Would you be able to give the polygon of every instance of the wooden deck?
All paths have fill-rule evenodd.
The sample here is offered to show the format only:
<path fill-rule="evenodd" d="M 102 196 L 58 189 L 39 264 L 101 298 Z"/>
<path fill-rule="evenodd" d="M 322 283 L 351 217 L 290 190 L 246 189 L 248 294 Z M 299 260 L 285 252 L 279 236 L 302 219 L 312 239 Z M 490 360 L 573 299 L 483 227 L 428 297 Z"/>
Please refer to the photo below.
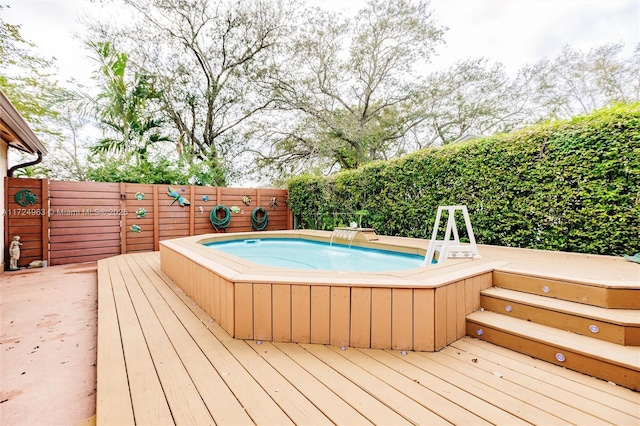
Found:
<path fill-rule="evenodd" d="M 98 319 L 97 424 L 273 424 L 510 424 L 605 424 L 636 425 L 640 423 L 640 393 L 469 337 L 462 338 L 440 352 L 404 352 L 389 350 L 343 348 L 321 345 L 235 340 L 221 328 L 160 270 L 158 252 L 122 255 L 98 261 Z"/>

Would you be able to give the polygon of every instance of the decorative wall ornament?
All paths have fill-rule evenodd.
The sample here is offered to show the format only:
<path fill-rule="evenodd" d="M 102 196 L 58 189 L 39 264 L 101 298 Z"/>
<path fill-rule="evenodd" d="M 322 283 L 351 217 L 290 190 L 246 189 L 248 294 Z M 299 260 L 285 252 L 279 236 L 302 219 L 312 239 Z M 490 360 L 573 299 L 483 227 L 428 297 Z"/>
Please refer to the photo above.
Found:
<path fill-rule="evenodd" d="M 19 205 L 25 207 L 29 205 L 33 205 L 37 203 L 37 195 L 28 189 L 22 189 L 17 192 L 14 197 L 15 202 Z"/>
<path fill-rule="evenodd" d="M 207 202 L 209 200 L 209 196 L 207 195 L 203 195 L 202 198 L 203 201 Z"/>
<path fill-rule="evenodd" d="M 136 215 L 138 218 L 142 218 L 146 217 L 147 213 L 146 209 L 142 208 L 140 208 L 136 211 Z"/>
<path fill-rule="evenodd" d="M 242 200 L 242 201 L 245 205 L 249 205 L 251 202 L 251 197 L 249 196 L 244 196 Z"/>
<path fill-rule="evenodd" d="M 278 207 L 278 202 L 277 197 L 273 197 L 269 202 L 270 207 L 274 209 L 277 209 Z"/>
<path fill-rule="evenodd" d="M 236 214 L 241 212 L 241 209 L 237 206 L 234 206 L 230 207 L 231 212 L 236 213 Z"/>
<path fill-rule="evenodd" d="M 133 224 L 130 228 L 130 232 L 135 233 L 140 233 L 142 230 L 140 226 Z"/>
<path fill-rule="evenodd" d="M 135 195 L 135 199 L 138 200 L 144 200 L 145 196 L 145 193 L 143 192 L 136 192 Z"/>
<path fill-rule="evenodd" d="M 180 206 L 184 207 L 186 205 L 190 205 L 190 201 L 181 195 L 175 190 L 170 186 L 168 186 L 167 194 L 172 197 L 173 197 L 173 200 L 170 205 L 173 205 L 176 201 L 178 202 Z"/>

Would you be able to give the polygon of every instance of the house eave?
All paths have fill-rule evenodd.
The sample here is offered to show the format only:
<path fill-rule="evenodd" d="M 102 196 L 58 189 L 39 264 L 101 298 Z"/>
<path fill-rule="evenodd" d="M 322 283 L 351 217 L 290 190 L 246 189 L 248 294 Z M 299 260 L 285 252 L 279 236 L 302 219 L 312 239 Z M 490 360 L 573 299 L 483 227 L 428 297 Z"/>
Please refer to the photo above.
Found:
<path fill-rule="evenodd" d="M 43 144 L 34 133 L 24 119 L 19 113 L 3 92 L 0 89 L 0 138 L 12 147 L 31 154 L 40 154 L 45 155 L 47 151 Z"/>

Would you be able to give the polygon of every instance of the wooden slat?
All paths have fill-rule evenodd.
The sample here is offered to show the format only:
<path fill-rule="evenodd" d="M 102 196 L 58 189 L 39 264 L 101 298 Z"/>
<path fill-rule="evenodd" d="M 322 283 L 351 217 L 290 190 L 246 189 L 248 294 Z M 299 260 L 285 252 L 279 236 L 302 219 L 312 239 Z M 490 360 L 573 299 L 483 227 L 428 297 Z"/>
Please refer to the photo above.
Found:
<path fill-rule="evenodd" d="M 403 359 L 416 366 L 435 375 L 440 378 L 451 383 L 463 384 L 463 389 L 467 392 L 494 405 L 516 417 L 533 424 L 568 424 L 565 421 L 537 407 L 535 401 L 531 401 L 531 404 L 516 397 L 507 392 L 489 385 L 483 381 L 477 381 L 472 379 L 457 370 L 457 366 L 453 368 L 438 362 L 439 358 L 438 354 L 422 352 L 424 353 L 408 353 Z"/>
<path fill-rule="evenodd" d="M 539 376 L 547 381 L 551 378 L 559 380 L 568 389 L 575 389 L 575 392 L 582 394 L 586 392 L 585 389 L 589 389 L 588 393 L 595 393 L 594 399 L 616 409 L 640 417 L 638 409 L 640 405 L 640 393 L 631 391 L 627 388 L 621 387 L 591 376 L 575 372 L 529 356 L 479 339 L 468 337 L 464 339 L 464 343 L 491 353 L 492 358 L 497 357 L 497 362 L 506 363 L 505 358 L 517 363 L 527 365 L 539 372 Z"/>
<path fill-rule="evenodd" d="M 475 414 L 467 410 L 461 401 L 455 402 L 440 395 L 421 382 L 417 379 L 398 374 L 398 370 L 382 364 L 378 358 L 384 351 L 374 350 L 349 350 L 340 352 L 342 356 L 369 373 L 395 389 L 398 392 L 420 403 L 435 414 L 453 424 L 471 424 L 475 425 L 490 424 Z M 398 367 L 400 371 L 409 366 L 403 363 L 402 367 Z M 463 401 L 467 403 L 468 397 Z"/>
<path fill-rule="evenodd" d="M 640 407 L 635 406 L 635 416 L 618 410 L 624 406 L 619 405 L 615 408 L 610 407 L 599 400 L 607 397 L 601 392 L 595 391 L 586 386 L 579 387 L 555 375 L 541 374 L 539 370 L 529 365 L 516 362 L 509 358 L 497 356 L 486 350 L 470 344 L 465 340 L 460 340 L 451 347 L 446 348 L 443 352 L 455 359 L 461 359 L 468 363 L 476 364 L 475 367 L 492 374 L 499 373 L 503 379 L 524 387 L 535 393 L 542 393 L 556 401 L 580 411 L 574 419 L 584 424 L 601 421 L 616 424 L 633 424 L 640 421 Z M 593 415 L 585 415 L 585 413 L 593 413 Z M 599 419 L 595 419 L 594 414 Z"/>
<path fill-rule="evenodd" d="M 272 289 L 273 305 L 273 341 L 285 341 L 287 342 L 291 340 L 291 332 L 292 326 L 291 319 L 292 315 L 291 298 L 291 285 L 283 285 L 273 285 Z"/>
<path fill-rule="evenodd" d="M 426 424 L 433 425 L 449 423 L 407 396 L 396 391 L 390 386 L 370 373 L 363 367 L 350 361 L 334 351 L 327 347 L 319 345 L 302 345 L 305 349 L 329 365 L 352 382 L 376 397 L 380 401 L 384 401 L 388 408 L 394 411 L 398 418 L 394 423 L 403 422 L 410 421 L 416 424 Z"/>
<path fill-rule="evenodd" d="M 371 343 L 371 288 L 358 287 L 351 290 L 351 346 L 358 347 L 370 347 Z"/>
<path fill-rule="evenodd" d="M 350 342 L 350 323 L 351 301 L 351 293 L 349 287 L 331 287 L 330 329 L 330 344 L 336 346 L 348 346 Z"/>
<path fill-rule="evenodd" d="M 229 388 L 252 419 L 254 423 L 270 425 L 290 424 L 290 421 L 250 373 L 251 369 L 246 369 L 225 344 L 233 342 L 240 344 L 239 348 L 247 353 L 253 351 L 241 341 L 235 341 L 217 324 L 209 321 L 208 317 L 201 308 L 193 304 L 190 298 L 182 293 L 179 288 L 164 274 L 158 270 L 157 261 L 145 254 L 137 256 L 152 265 L 154 270 L 163 281 L 165 285 L 157 284 L 157 288 L 179 317 L 181 322 L 193 337 L 209 361 L 216 369 Z M 247 424 L 243 420 L 235 424 Z"/>
<path fill-rule="evenodd" d="M 284 377 L 288 377 L 292 385 L 318 407 L 334 424 L 355 425 L 361 425 L 370 424 L 365 417 L 332 391 L 319 380 L 288 356 L 288 352 L 296 345 L 282 343 L 277 346 L 263 341 L 263 346 L 251 345 L 255 352 L 267 362 Z"/>
<path fill-rule="evenodd" d="M 145 424 L 173 423 L 173 418 L 157 374 L 155 366 L 144 335 L 133 303 L 129 297 L 124 278 L 115 258 L 105 261 L 110 272 L 118 317 L 119 326 L 126 366 L 131 396 L 131 402 L 136 423 Z"/>
<path fill-rule="evenodd" d="M 256 340 L 263 340 L 272 341 L 272 305 L 271 284 L 253 284 L 253 338 Z"/>
<path fill-rule="evenodd" d="M 121 331 L 119 327 L 118 318 L 111 283 L 111 279 L 107 261 L 100 261 L 98 265 L 98 312 L 97 359 L 97 386 L 96 409 L 96 423 L 102 425 L 122 425 L 133 424 L 134 419 L 123 349 L 121 345 Z"/>
<path fill-rule="evenodd" d="M 413 300 L 413 289 L 392 289 L 392 340 L 391 345 L 392 349 L 401 350 L 409 350 L 413 349 L 413 317 L 414 313 Z"/>
<path fill-rule="evenodd" d="M 115 258 L 126 286 L 126 291 L 133 305 L 139 326 L 131 323 L 130 329 L 138 328 L 143 335 L 139 340 L 145 341 L 155 367 L 155 373 L 159 379 L 163 388 L 180 389 L 180 392 L 165 393 L 166 401 L 170 408 L 174 421 L 178 424 L 208 424 L 212 422 L 212 418 L 198 392 L 186 369 L 162 324 L 153 309 L 151 302 L 141 289 L 138 282 L 129 268 L 128 269 L 124 256 L 119 256 Z M 134 413 L 137 413 L 136 404 L 148 404 L 148 397 L 145 393 L 139 401 L 132 393 L 132 398 L 134 405 Z M 154 424 L 166 423 L 168 419 L 153 422 Z"/>
<path fill-rule="evenodd" d="M 392 330 L 392 310 L 391 289 L 379 288 L 372 288 L 372 296 L 371 309 L 372 313 L 371 324 L 371 347 L 376 348 L 387 348 L 391 346 L 392 338 L 391 334 Z"/>
<path fill-rule="evenodd" d="M 445 286 L 444 288 L 446 292 L 446 343 L 449 344 L 456 340 L 457 340 L 457 330 L 458 314 L 457 310 L 458 304 L 456 288 L 456 283 Z M 460 314 L 464 317 L 464 315 Z"/>
<path fill-rule="evenodd" d="M 456 311 L 456 316 L 455 320 L 456 328 L 456 335 L 455 340 L 465 336 L 466 334 L 466 299 L 465 290 L 466 280 L 462 280 L 455 283 Z"/>
<path fill-rule="evenodd" d="M 291 326 L 292 342 L 309 343 L 311 340 L 311 295 L 310 286 L 293 285 L 291 289 L 291 308 L 292 328 Z"/>
<path fill-rule="evenodd" d="M 433 289 L 414 289 L 414 321 L 413 328 L 414 334 L 413 338 L 414 344 L 414 350 L 423 351 L 434 351 L 435 319 L 435 312 L 434 308 L 435 298 L 435 293 Z"/>
<path fill-rule="evenodd" d="M 467 391 L 465 386 L 459 383 L 441 378 L 437 373 L 439 367 L 434 365 L 434 372 L 425 370 L 405 360 L 407 355 L 398 356 L 397 352 L 366 349 L 361 352 L 375 359 L 383 365 L 399 373 L 403 376 L 435 393 L 460 407 L 456 408 L 437 399 L 437 404 L 434 409 L 438 414 L 441 407 L 448 409 L 448 413 L 442 414 L 443 418 L 452 420 L 464 417 L 470 418 L 470 413 L 493 424 L 503 424 L 508 425 L 529 424 L 516 416 L 507 412 L 496 406 L 490 401 L 485 400 Z M 380 374 L 377 369 L 375 374 Z M 426 401 L 425 398 L 418 401 Z M 455 411 L 462 411 L 461 414 Z"/>
<path fill-rule="evenodd" d="M 254 335 L 253 325 L 253 309 L 236 309 L 237 314 L 232 321 L 235 323 L 235 337 L 243 339 L 252 339 Z M 236 284 L 234 292 L 235 302 L 242 307 L 249 307 L 253 306 L 253 285 L 249 283 L 244 284 Z M 221 299 L 226 299 L 226 291 L 225 294 Z M 246 313 L 241 316 L 240 312 Z M 249 315 L 245 315 L 248 311 Z"/>
<path fill-rule="evenodd" d="M 293 360 L 298 364 L 304 366 L 304 369 L 316 379 L 356 410 L 369 421 L 375 424 L 406 424 L 407 420 L 385 405 L 380 404 L 376 398 L 359 387 L 343 375 L 339 374 L 320 359 L 306 349 L 307 345 L 293 345 L 284 343 L 275 343 L 274 345 L 286 353 Z M 316 345 L 308 345 L 311 349 Z"/>
<path fill-rule="evenodd" d="M 166 285 L 141 258 L 128 256 L 126 260 L 155 312 L 180 359 L 208 410 L 217 424 L 238 424 L 250 421 L 249 417 L 225 383 L 220 374 L 211 364 L 193 336 L 187 330 L 182 322 L 186 320 L 183 315 L 182 319 L 175 311 L 183 304 L 172 295 L 166 292 Z M 192 323 L 195 319 L 192 313 L 182 310 Z M 199 330 L 203 336 L 207 336 L 204 327 L 200 326 Z M 206 414 L 203 419 L 207 419 Z"/>
<path fill-rule="evenodd" d="M 330 340 L 330 304 L 331 296 L 330 287 L 326 286 L 311 286 L 311 343 L 325 344 L 329 344 Z"/>
<path fill-rule="evenodd" d="M 434 309 L 435 329 L 435 334 L 434 338 L 435 350 L 438 350 L 446 346 L 447 342 L 447 292 L 446 287 L 439 287 L 435 289 Z"/>

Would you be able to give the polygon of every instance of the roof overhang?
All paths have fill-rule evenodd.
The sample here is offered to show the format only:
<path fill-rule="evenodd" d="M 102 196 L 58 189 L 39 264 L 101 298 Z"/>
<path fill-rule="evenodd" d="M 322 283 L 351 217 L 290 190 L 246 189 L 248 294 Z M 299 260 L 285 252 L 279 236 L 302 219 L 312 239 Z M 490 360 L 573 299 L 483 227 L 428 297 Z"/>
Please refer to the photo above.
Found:
<path fill-rule="evenodd" d="M 47 150 L 12 104 L 0 89 L 0 138 L 10 146 L 25 152 L 33 154 L 46 154 Z"/>

